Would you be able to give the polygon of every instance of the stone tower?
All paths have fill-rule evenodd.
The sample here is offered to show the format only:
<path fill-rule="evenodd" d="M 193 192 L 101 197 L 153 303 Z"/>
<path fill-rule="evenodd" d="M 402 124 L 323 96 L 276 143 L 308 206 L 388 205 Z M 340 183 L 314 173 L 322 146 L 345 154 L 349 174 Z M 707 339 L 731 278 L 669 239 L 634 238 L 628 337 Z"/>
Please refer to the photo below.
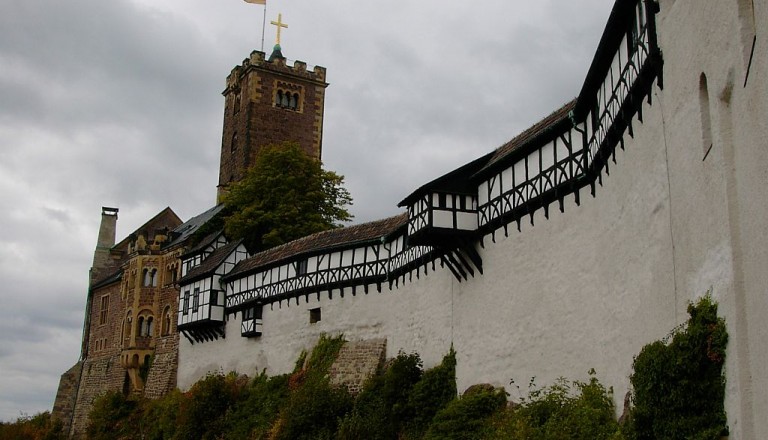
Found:
<path fill-rule="evenodd" d="M 104 270 L 111 268 L 112 260 L 110 256 L 110 250 L 115 244 L 117 216 L 118 212 L 118 208 L 102 207 L 101 222 L 96 246 L 90 274 L 90 278 L 89 285 L 102 275 Z"/>
<path fill-rule="evenodd" d="M 229 184 L 241 180 L 262 147 L 270 144 L 286 142 L 296 142 L 311 156 L 319 160 L 321 156 L 325 89 L 327 85 L 325 67 L 316 66 L 309 72 L 305 62 L 296 61 L 289 67 L 278 43 L 267 60 L 263 52 L 253 51 L 249 57 L 231 71 L 223 94 L 225 98 L 224 116 L 217 201 L 220 201 Z"/>

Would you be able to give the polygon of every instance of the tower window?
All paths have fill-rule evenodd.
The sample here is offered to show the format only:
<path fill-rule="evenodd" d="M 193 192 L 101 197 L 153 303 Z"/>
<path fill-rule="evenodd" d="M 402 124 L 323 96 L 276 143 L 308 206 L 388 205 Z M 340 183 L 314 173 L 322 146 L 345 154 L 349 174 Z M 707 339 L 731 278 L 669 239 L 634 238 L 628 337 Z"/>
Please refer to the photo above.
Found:
<path fill-rule="evenodd" d="M 274 100 L 274 105 L 276 107 L 299 112 L 302 110 L 302 100 L 303 90 L 301 86 L 281 82 L 277 82 L 275 86 L 276 90 Z"/>
<path fill-rule="evenodd" d="M 103 325 L 107 323 L 108 314 L 109 300 L 109 295 L 103 295 L 101 298 L 101 305 L 99 317 L 99 325 Z"/>
<path fill-rule="evenodd" d="M 230 147 L 230 151 L 232 152 L 236 151 L 237 147 L 238 137 L 237 133 L 234 133 L 232 137 Z"/>

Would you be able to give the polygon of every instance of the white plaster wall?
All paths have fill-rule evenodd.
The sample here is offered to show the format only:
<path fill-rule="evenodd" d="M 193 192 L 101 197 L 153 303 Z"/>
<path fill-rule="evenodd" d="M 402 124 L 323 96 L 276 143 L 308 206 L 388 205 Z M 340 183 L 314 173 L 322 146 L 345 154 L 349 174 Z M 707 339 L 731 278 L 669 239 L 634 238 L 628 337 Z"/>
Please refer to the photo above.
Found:
<path fill-rule="evenodd" d="M 302 349 L 311 349 L 323 332 L 332 335 L 343 333 L 348 340 L 384 337 L 388 339 L 388 357 L 395 357 L 398 351 L 418 352 L 427 366 L 438 364 L 450 347 L 451 337 L 451 274 L 446 270 L 440 270 L 438 263 L 438 272 L 431 272 L 425 277 L 422 270 L 419 280 L 413 275 L 413 282 L 407 283 L 405 288 L 390 290 L 383 285 L 381 294 L 371 285 L 367 296 L 360 287 L 354 297 L 348 288 L 343 298 L 335 290 L 330 300 L 327 293 L 322 293 L 319 302 L 315 294 L 300 298 L 298 306 L 295 300 L 265 307 L 263 313 L 263 335 L 258 338 L 244 338 L 240 336 L 241 314 L 231 315 L 226 329 L 227 339 L 193 345 L 183 338 L 180 342 L 178 384 L 183 390 L 210 371 L 236 371 L 250 375 L 265 369 L 270 374 L 291 372 Z M 309 324 L 309 309 L 321 307 L 322 320 L 314 324 Z"/>
<path fill-rule="evenodd" d="M 742 38 L 742 30 L 745 22 L 739 15 L 739 3 L 748 4 L 750 0 L 697 2 L 663 1 L 659 37 L 665 60 L 665 89 L 661 98 L 668 150 L 673 213 L 672 234 L 675 245 L 675 268 L 678 296 L 678 312 L 684 313 L 684 302 L 711 289 L 727 322 L 730 337 L 726 366 L 727 391 L 726 404 L 732 439 L 768 438 L 768 423 L 764 416 L 768 411 L 768 349 L 764 343 L 768 331 L 763 319 L 768 309 L 767 296 L 768 240 L 765 231 L 768 203 L 764 188 L 768 182 L 768 160 L 766 116 L 768 109 L 768 83 L 765 52 L 768 47 L 765 31 L 767 1 L 754 0 L 758 38 L 748 83 L 744 85 L 748 60 Z M 707 75 L 713 148 L 703 160 L 702 130 L 699 100 L 699 77 L 703 73 Z"/>
<path fill-rule="evenodd" d="M 485 274 L 459 284 L 445 268 L 405 283 L 393 291 L 362 293 L 362 288 L 354 298 L 348 290 L 344 297 L 322 295 L 319 302 L 313 294 L 308 299 L 264 308 L 262 338 L 243 339 L 239 334 L 240 315 L 229 320 L 226 340 L 192 345 L 182 339 L 180 351 L 179 386 L 185 388 L 211 370 L 235 371 L 251 374 L 265 368 L 272 374 L 290 371 L 300 351 L 311 347 L 323 331 L 332 334 L 344 333 L 348 339 L 387 337 L 389 357 L 401 350 L 420 353 L 426 366 L 437 364 L 453 342 L 458 354 L 458 384 L 460 391 L 472 384 L 486 382 L 508 387 L 512 377 L 520 384 L 535 375 L 542 386 L 561 376 L 584 378 L 590 368 L 595 368 L 604 384 L 615 387 L 620 401 L 625 391 L 633 357 L 646 342 L 663 336 L 677 324 L 675 319 L 666 170 L 660 132 L 636 128 L 636 142 L 627 141 L 627 152 L 617 152 L 618 164 L 593 199 L 584 188 L 581 206 L 576 206 L 571 196 L 562 215 L 553 204 L 549 221 L 537 212 L 535 227 L 524 226 L 522 234 L 513 229 L 508 239 L 498 230 L 496 244 L 486 237 L 483 255 Z M 309 325 L 309 309 L 318 307 L 322 309 L 322 322 Z M 652 108 L 646 108 L 646 126 L 661 126 Z"/>

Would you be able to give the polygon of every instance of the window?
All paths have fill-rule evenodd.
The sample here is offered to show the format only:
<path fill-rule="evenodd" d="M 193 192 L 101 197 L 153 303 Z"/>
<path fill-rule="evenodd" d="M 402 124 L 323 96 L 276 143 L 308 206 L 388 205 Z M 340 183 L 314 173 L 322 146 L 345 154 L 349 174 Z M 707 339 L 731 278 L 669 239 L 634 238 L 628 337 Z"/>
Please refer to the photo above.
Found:
<path fill-rule="evenodd" d="M 255 307 L 250 307 L 244 310 L 243 313 L 243 319 L 245 320 L 262 319 L 262 310 L 263 310 L 261 306 L 253 306 Z"/>
<path fill-rule="evenodd" d="M 219 292 L 215 290 L 211 290 L 209 294 L 210 296 L 210 302 L 209 300 L 210 305 L 218 305 L 218 294 Z"/>
<path fill-rule="evenodd" d="M 235 96 L 233 113 L 235 114 L 239 113 L 241 105 L 241 97 L 239 91 Z"/>
<path fill-rule="evenodd" d="M 197 312 L 199 305 L 200 288 L 195 288 L 194 291 L 193 299 L 192 308 L 193 313 Z"/>
<path fill-rule="evenodd" d="M 281 82 L 276 84 L 277 91 L 275 92 L 274 105 L 277 107 L 294 111 L 301 111 L 301 87 L 296 85 Z"/>
<path fill-rule="evenodd" d="M 166 336 L 170 334 L 171 324 L 170 306 L 166 306 L 163 313 L 163 317 L 161 329 L 161 335 Z"/>
<path fill-rule="evenodd" d="M 150 279 L 151 283 L 150 283 L 152 287 L 157 287 L 158 284 L 157 269 L 152 269 L 150 273 Z"/>
<path fill-rule="evenodd" d="M 184 316 L 188 314 L 189 307 L 190 293 L 188 289 L 184 294 L 182 311 Z"/>
<path fill-rule="evenodd" d="M 108 315 L 109 299 L 109 295 L 104 295 L 101 297 L 100 304 L 101 306 L 99 314 L 99 325 L 104 325 L 107 323 Z"/>
<path fill-rule="evenodd" d="M 146 287 L 151 285 L 151 282 L 149 270 L 145 268 L 142 272 L 143 281 L 142 285 Z"/>
<path fill-rule="evenodd" d="M 710 106 L 708 90 L 707 78 L 705 74 L 701 72 L 699 84 L 699 96 L 700 112 L 702 132 L 702 140 L 703 160 L 705 160 L 709 153 L 713 145 L 713 140 L 711 130 L 711 125 Z"/>
<path fill-rule="evenodd" d="M 313 324 L 318 322 L 321 321 L 321 309 L 319 308 L 309 309 L 310 315 L 310 324 Z"/>
<path fill-rule="evenodd" d="M 297 276 L 301 276 L 306 275 L 307 271 L 308 259 L 304 259 L 299 261 L 296 263 L 296 268 Z"/>
<path fill-rule="evenodd" d="M 150 337 L 153 336 L 154 330 L 154 321 L 152 316 L 150 316 L 146 319 L 145 323 L 146 329 L 144 336 Z"/>
<path fill-rule="evenodd" d="M 230 147 L 230 152 L 234 152 L 237 150 L 238 136 L 236 132 L 235 132 L 232 137 Z"/>

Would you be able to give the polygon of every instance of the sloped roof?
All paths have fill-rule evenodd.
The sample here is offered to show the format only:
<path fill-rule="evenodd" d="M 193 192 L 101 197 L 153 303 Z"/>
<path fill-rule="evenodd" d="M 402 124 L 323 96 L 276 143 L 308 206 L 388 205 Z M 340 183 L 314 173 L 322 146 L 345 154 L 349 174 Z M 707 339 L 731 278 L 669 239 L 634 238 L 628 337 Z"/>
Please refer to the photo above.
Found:
<path fill-rule="evenodd" d="M 224 208 L 224 204 L 219 204 L 190 219 L 177 227 L 173 231 L 174 239 L 172 239 L 168 246 L 185 241 L 203 225 L 213 218 L 216 215 Z"/>
<path fill-rule="evenodd" d="M 214 272 L 226 259 L 242 242 L 242 240 L 238 240 L 227 244 L 213 251 L 202 263 L 191 270 L 176 283 L 178 284 L 186 284 L 207 276 Z"/>
<path fill-rule="evenodd" d="M 425 192 L 442 191 L 457 194 L 465 193 L 474 194 L 476 190 L 470 183 L 469 178 L 472 175 L 486 163 L 492 153 L 490 153 L 460 167 L 420 187 L 397 204 L 401 207 L 409 205 L 422 196 Z"/>
<path fill-rule="evenodd" d="M 153 229 L 157 229 L 160 227 L 166 227 L 175 228 L 182 224 L 182 220 L 177 215 L 170 207 L 166 207 L 142 225 L 113 247 L 113 249 L 122 249 L 127 247 L 132 235 L 136 234 L 144 230 L 148 231 Z"/>
<path fill-rule="evenodd" d="M 111 273 L 93 283 L 89 288 L 89 290 L 94 290 L 114 283 L 118 282 L 122 279 L 123 269 L 117 269 L 116 271 Z"/>
<path fill-rule="evenodd" d="M 323 251 L 356 243 L 366 242 L 380 239 L 393 233 L 407 224 L 407 212 L 381 220 L 329 230 L 310 235 L 259 253 L 239 263 L 225 278 L 230 279 L 238 275 L 253 272 L 265 267 L 279 264 L 283 261 L 301 254 L 317 253 Z"/>
<path fill-rule="evenodd" d="M 569 117 L 570 113 L 576 105 L 576 98 L 553 112 L 516 136 L 508 142 L 496 149 L 488 161 L 474 176 L 481 175 L 498 164 L 503 163 L 506 158 L 526 145 L 531 143 L 546 134 L 556 126 L 566 121 L 570 124 Z"/>

